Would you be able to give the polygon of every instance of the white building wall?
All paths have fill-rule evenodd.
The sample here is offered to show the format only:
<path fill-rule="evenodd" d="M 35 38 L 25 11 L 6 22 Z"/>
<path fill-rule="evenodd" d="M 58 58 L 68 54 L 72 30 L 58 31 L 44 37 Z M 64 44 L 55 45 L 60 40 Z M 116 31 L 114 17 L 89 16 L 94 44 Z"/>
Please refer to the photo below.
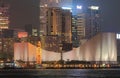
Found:
<path fill-rule="evenodd" d="M 68 59 L 71 60 L 87 61 L 96 61 L 111 62 L 116 62 L 117 60 L 117 53 L 116 46 L 117 48 L 116 41 L 116 37 L 114 33 L 103 33 L 99 34 L 91 39 L 87 41 L 78 48 L 74 48 L 73 50 L 66 52 L 63 53 L 63 60 L 67 61 Z M 60 53 L 45 51 L 46 50 L 42 50 L 42 55 L 43 53 L 42 57 L 43 61 L 53 61 L 60 60 Z"/>
<path fill-rule="evenodd" d="M 58 53 L 50 51 L 42 50 L 42 61 L 56 61 L 60 60 L 60 53 Z"/>
<path fill-rule="evenodd" d="M 113 33 L 102 33 L 100 34 L 99 34 L 91 39 L 92 40 L 88 40 L 87 42 L 80 46 L 80 58 L 81 56 L 80 60 L 89 61 L 107 61 L 105 62 L 110 61 L 117 61 L 117 51 L 116 47 L 117 49 L 116 40 L 116 35 Z"/>
<path fill-rule="evenodd" d="M 36 47 L 35 46 L 31 44 L 26 42 L 21 42 L 23 43 L 15 43 L 14 46 L 14 60 L 18 60 L 29 61 L 36 61 Z"/>
<path fill-rule="evenodd" d="M 67 52 L 63 52 L 63 60 L 67 61 L 68 59 L 71 60 L 87 61 L 96 61 L 111 62 L 117 62 L 117 50 L 116 37 L 115 33 L 103 33 L 99 34 L 91 39 L 87 41 L 78 48 L 74 48 L 73 50 Z M 36 59 L 35 60 L 36 52 L 36 47 L 29 43 L 15 43 L 14 46 L 14 60 L 18 60 L 21 59 L 26 61 L 28 60 L 27 57 L 28 51 L 29 53 L 29 61 L 35 61 Z M 42 61 L 57 61 L 61 59 L 61 57 L 60 53 L 49 51 L 43 50 L 42 48 Z"/>

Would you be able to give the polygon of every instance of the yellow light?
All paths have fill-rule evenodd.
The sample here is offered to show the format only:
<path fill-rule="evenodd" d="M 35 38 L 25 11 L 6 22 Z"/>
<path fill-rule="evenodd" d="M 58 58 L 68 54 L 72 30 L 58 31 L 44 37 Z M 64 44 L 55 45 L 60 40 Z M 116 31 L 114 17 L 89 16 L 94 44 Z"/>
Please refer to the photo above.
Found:
<path fill-rule="evenodd" d="M 1 60 L 0 63 L 1 61 L 1 63 L 5 61 Z"/>
<path fill-rule="evenodd" d="M 38 64 L 42 64 L 41 63 L 42 56 L 41 58 L 42 55 L 41 50 L 41 44 L 39 40 L 37 50 L 37 59 L 36 63 Z"/>
<path fill-rule="evenodd" d="M 94 64 L 94 68 L 98 67 L 96 66 L 98 65 Z"/>

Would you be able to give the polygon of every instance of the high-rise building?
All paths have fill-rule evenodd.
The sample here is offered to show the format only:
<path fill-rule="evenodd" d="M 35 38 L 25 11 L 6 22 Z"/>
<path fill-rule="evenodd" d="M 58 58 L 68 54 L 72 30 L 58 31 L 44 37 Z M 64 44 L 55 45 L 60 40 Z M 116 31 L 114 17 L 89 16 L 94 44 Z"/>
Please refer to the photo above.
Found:
<path fill-rule="evenodd" d="M 61 33 L 62 29 L 62 10 L 59 8 L 48 8 L 47 15 L 47 35 L 61 35 L 62 31 Z"/>
<path fill-rule="evenodd" d="M 73 14 L 72 21 L 73 19 L 72 24 L 72 35 L 73 45 L 77 46 L 80 44 L 77 44 L 81 41 L 79 40 L 85 39 L 89 39 L 96 35 L 97 34 L 101 31 L 100 26 L 100 11 L 99 6 L 88 6 L 85 8 L 82 6 L 77 6 L 76 8 L 78 9 L 75 9 L 79 11 L 76 11 L 76 14 Z"/>
<path fill-rule="evenodd" d="M 84 13 L 80 13 L 77 15 L 73 15 L 72 20 L 72 42 L 74 47 L 78 47 L 80 44 L 80 39 L 86 38 L 85 37 L 85 35 L 86 31 L 85 33 L 86 27 L 86 23 L 85 14 Z"/>
<path fill-rule="evenodd" d="M 72 12 L 71 14 L 70 10 L 62 10 L 62 35 L 64 35 L 65 39 L 64 41 L 70 43 L 71 43 L 71 39 L 72 35 L 71 31 L 72 21 Z"/>
<path fill-rule="evenodd" d="M 46 35 L 46 31 L 45 33 L 46 29 L 46 21 L 47 23 L 46 18 L 46 16 L 47 12 L 46 14 L 47 10 L 46 8 L 51 7 L 58 7 L 59 5 L 59 1 L 61 0 L 40 0 L 40 32 L 39 30 L 40 35 Z"/>
<path fill-rule="evenodd" d="M 0 29 L 8 29 L 9 27 L 9 5 L 2 0 L 0 2 Z"/>
<path fill-rule="evenodd" d="M 46 22 L 44 24 L 45 27 L 41 30 L 45 32 L 42 33 L 47 37 L 44 38 L 46 38 L 45 40 L 46 46 L 45 46 L 49 51 L 51 47 L 52 51 L 53 50 L 57 49 L 56 48 L 53 46 L 59 46 L 58 44 L 62 44 L 62 42 L 69 43 L 71 43 L 71 12 L 68 10 L 63 10 L 62 8 L 56 7 L 46 7 L 46 15 L 45 19 L 46 17 Z M 55 41 L 60 40 L 57 42 Z M 56 49 L 53 49 L 53 48 L 54 47 L 54 48 Z"/>
<path fill-rule="evenodd" d="M 40 0 L 40 36 L 44 36 L 44 39 L 42 39 L 43 42 L 41 43 L 45 42 L 46 44 L 45 43 L 44 48 L 47 50 L 51 50 L 59 52 L 59 44 L 62 44 L 62 42 L 71 43 L 71 12 L 68 10 L 64 10 L 60 8 L 63 7 L 67 7 L 69 4 L 71 7 L 72 1 L 73 0 Z"/>
<path fill-rule="evenodd" d="M 87 30 L 86 28 L 86 38 L 90 38 L 94 36 L 100 32 L 101 31 L 100 22 L 100 10 L 99 6 L 89 6 L 86 12 L 86 17 L 87 17 L 86 21 L 87 19 L 86 24 L 87 22 L 86 26 Z"/>
<path fill-rule="evenodd" d="M 71 12 L 68 10 L 64 10 L 60 8 L 48 8 L 47 15 L 47 26 L 46 24 L 47 28 L 47 35 L 53 35 L 64 36 L 65 41 L 64 39 L 64 41 L 71 42 Z"/>
<path fill-rule="evenodd" d="M 100 11 L 99 6 L 90 6 L 92 5 L 88 4 L 88 1 L 86 0 L 47 0 L 45 1 L 41 0 L 41 5 L 40 9 L 41 7 L 40 22 L 41 32 L 39 32 L 43 35 L 49 34 L 53 35 L 54 34 L 55 36 L 55 32 L 57 34 L 61 33 L 59 31 L 61 28 L 60 28 L 57 30 L 56 28 L 57 26 L 61 27 L 62 25 L 64 23 L 63 19 L 61 19 L 58 17 L 60 17 L 61 11 L 55 11 L 52 15 L 54 14 L 54 16 L 50 17 L 49 15 L 48 12 L 45 8 L 50 7 L 62 7 L 63 9 L 67 9 L 71 10 L 72 14 L 72 28 L 71 26 L 72 34 L 72 42 L 74 47 L 78 47 L 80 45 L 80 41 L 83 39 L 89 39 L 94 36 L 98 33 L 100 32 Z M 48 16 L 49 16 L 49 18 L 49 19 L 54 17 L 54 19 L 56 18 L 55 17 L 59 18 L 60 19 L 55 20 L 48 21 L 49 20 L 45 17 Z M 66 26 L 66 28 L 70 29 L 67 27 L 70 25 Z M 63 22 L 62 24 L 61 24 L 60 20 L 61 21 Z M 54 23 L 51 23 L 52 22 L 54 21 Z M 56 16 L 55 14 L 55 12 L 56 12 Z M 56 26 L 55 26 L 55 22 L 56 24 Z M 64 31 L 64 30 L 65 29 L 61 30 Z M 49 9 L 49 13 L 50 11 Z M 54 24 L 53 26 L 52 24 L 53 24 Z M 62 29 L 63 28 L 64 28 L 63 26 Z M 58 21 L 60 22 L 57 22 Z M 47 26 L 48 25 L 50 26 Z M 52 11 L 53 12 L 52 10 L 51 13 Z"/>
<path fill-rule="evenodd" d="M 72 7 L 72 0 L 40 0 L 40 35 L 45 35 L 46 33 L 45 34 L 44 29 L 46 29 L 46 21 L 47 23 L 45 16 L 46 18 L 46 12 L 47 12 L 46 8 L 49 7 L 70 7 L 68 6 Z"/>

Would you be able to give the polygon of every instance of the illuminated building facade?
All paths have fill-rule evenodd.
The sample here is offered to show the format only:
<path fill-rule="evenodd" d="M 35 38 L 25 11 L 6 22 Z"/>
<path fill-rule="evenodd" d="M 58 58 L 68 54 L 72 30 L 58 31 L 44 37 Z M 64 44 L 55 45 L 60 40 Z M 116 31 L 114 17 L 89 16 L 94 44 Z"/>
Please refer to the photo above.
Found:
<path fill-rule="evenodd" d="M 94 36 L 100 32 L 101 32 L 101 26 L 100 21 L 101 23 L 100 18 L 100 10 L 99 6 L 89 6 L 86 12 L 86 19 L 87 17 L 86 22 L 86 38 L 90 38 Z"/>
<path fill-rule="evenodd" d="M 29 64 L 37 62 L 35 63 L 37 64 L 41 64 L 42 60 L 42 54 L 41 50 L 42 52 L 41 47 L 41 43 L 39 42 L 38 41 L 37 46 L 34 45 L 28 42 L 16 42 L 18 43 L 14 43 L 14 60 L 16 61 L 21 60 L 27 63 L 28 61 L 29 63 Z"/>
<path fill-rule="evenodd" d="M 79 43 L 78 45 L 79 41 L 81 44 L 81 40 L 85 39 L 89 39 L 96 35 L 101 31 L 100 24 L 100 11 L 99 6 L 89 6 L 85 7 L 80 5 L 78 7 L 76 4 L 76 10 L 80 10 L 82 11 L 78 11 L 75 15 L 73 13 L 72 21 L 73 19 L 72 24 L 72 35 L 73 33 L 72 37 L 73 45 L 77 47 L 78 47 Z"/>
<path fill-rule="evenodd" d="M 46 46 L 46 50 L 48 50 L 47 46 L 48 47 L 50 48 L 54 50 L 52 51 L 56 51 L 56 48 L 54 46 L 58 46 L 57 50 L 59 47 L 58 43 L 59 44 L 61 43 L 62 45 L 62 41 L 66 42 L 67 43 L 71 43 L 71 34 L 72 36 L 71 31 L 71 12 L 69 10 L 65 10 L 61 8 L 57 7 L 47 7 L 43 10 L 46 10 L 45 14 L 46 12 L 44 19 L 45 17 L 44 22 L 44 27 L 42 27 L 42 30 L 41 30 L 44 37 L 45 39 L 41 42 L 45 41 L 46 45 L 45 48 Z M 60 40 L 56 43 L 56 39 Z M 53 49 L 52 47 L 53 47 L 55 48 Z M 50 39 L 52 40 L 49 40 Z M 58 50 L 57 51 L 58 53 Z"/>
<path fill-rule="evenodd" d="M 117 50 L 116 37 L 115 33 L 100 33 L 89 40 L 87 41 L 79 47 L 78 48 L 74 48 L 73 50 L 65 52 L 63 52 L 63 60 L 67 61 L 69 58 L 70 62 L 72 60 L 84 61 L 100 63 L 107 63 L 111 64 L 112 63 L 116 63 L 117 61 Z M 32 44 L 27 42 L 22 42 L 24 43 L 15 43 L 14 48 L 14 55 L 15 59 L 13 60 L 17 60 L 21 59 L 25 61 L 38 61 L 34 58 L 37 58 L 37 47 L 33 45 Z M 43 47 L 41 50 L 41 54 L 43 54 L 39 57 L 41 57 L 41 61 L 59 61 L 61 58 L 61 53 L 58 52 L 45 50 Z M 42 46 L 45 46 L 43 45 L 45 44 L 41 43 Z M 29 58 L 26 57 L 30 56 L 29 57 Z M 50 44 L 49 46 L 51 46 Z"/>
<path fill-rule="evenodd" d="M 28 62 L 35 62 L 37 57 L 37 47 L 31 44 L 32 43 L 25 42 L 21 42 L 23 43 L 14 43 L 14 60 L 16 61 L 17 60 L 21 60 L 26 62 L 30 61 Z"/>
<path fill-rule="evenodd" d="M 40 0 L 40 35 L 46 35 L 46 30 L 45 32 L 46 28 L 46 21 L 47 23 L 46 15 L 47 9 L 45 8 L 56 7 L 67 7 L 72 5 L 72 0 Z"/>
<path fill-rule="evenodd" d="M 92 60 L 96 61 L 100 61 L 113 62 L 111 61 L 115 62 L 116 61 L 117 63 L 117 49 L 116 38 L 116 34 L 114 33 L 101 33 L 97 35 L 86 42 L 82 45 L 81 44 L 80 51 L 80 59 L 82 59 L 88 61 Z"/>
<path fill-rule="evenodd" d="M 116 33 L 117 45 L 117 60 L 119 64 L 120 62 L 120 33 Z"/>
<path fill-rule="evenodd" d="M 48 20 L 47 29 L 47 35 L 61 35 L 62 31 L 61 33 L 62 29 L 62 16 L 61 18 L 62 14 L 62 10 L 59 8 L 48 8 L 47 15 L 47 22 Z"/>
<path fill-rule="evenodd" d="M 73 15 L 72 20 L 72 39 L 73 45 L 74 47 L 78 47 L 80 44 L 80 39 L 86 38 L 85 37 L 85 35 L 86 31 L 85 33 L 86 27 L 86 18 L 85 20 L 86 17 L 84 13 L 80 13 L 77 15 Z"/>
<path fill-rule="evenodd" d="M 60 11 L 61 13 L 60 8 L 58 14 L 56 9 L 56 14 L 57 14 L 56 17 L 60 19 L 53 20 L 52 19 L 50 23 L 49 21 L 47 20 L 49 19 L 54 17 L 55 19 L 55 11 L 54 11 L 55 9 L 53 10 L 54 12 L 52 17 L 49 16 L 50 15 L 50 13 L 49 14 L 46 8 L 51 7 L 62 7 L 62 9 L 66 9 L 71 11 L 72 13 L 72 21 L 71 19 L 72 25 L 71 29 L 72 31 L 72 36 L 71 34 L 72 38 L 71 37 L 72 41 L 74 47 L 79 47 L 79 44 L 81 44 L 83 39 L 89 39 L 96 35 L 97 34 L 101 31 L 100 28 L 100 10 L 99 6 L 88 6 L 87 2 L 83 0 L 49 0 L 43 1 L 41 0 L 41 5 L 44 5 L 40 7 L 41 9 L 40 20 L 41 24 L 40 28 L 41 26 L 41 32 L 40 30 L 41 35 L 47 35 L 47 34 L 51 35 L 60 34 L 60 32 L 56 30 L 55 23 L 57 20 L 58 21 L 60 22 L 58 23 L 56 23 L 56 26 L 59 25 L 57 26 L 61 27 L 63 25 L 61 24 L 60 23 L 63 19 L 62 20 L 58 17 L 60 17 Z M 45 17 L 49 15 L 48 19 Z M 51 22 L 55 21 L 54 22 L 54 23 L 51 23 Z M 60 30 L 61 28 L 58 29 Z M 50 8 L 49 11 L 50 12 Z M 53 26 L 52 24 L 53 24 L 54 24 Z M 52 10 L 51 11 L 52 13 Z M 47 26 L 48 25 L 50 26 Z"/>
<path fill-rule="evenodd" d="M 4 0 L 1 0 L 0 3 L 0 29 L 8 29 L 9 27 L 9 5 L 7 3 L 1 2 Z"/>
<path fill-rule="evenodd" d="M 74 48 L 73 50 L 66 52 L 63 53 L 63 60 L 67 61 L 68 59 L 71 60 L 87 61 L 92 62 L 101 63 L 105 64 L 104 63 L 112 64 L 113 63 L 117 63 L 117 48 L 116 41 L 116 37 L 115 33 L 100 33 L 89 40 L 87 41 L 79 47 L 78 48 Z M 60 53 L 58 53 L 51 51 L 42 50 L 43 57 L 42 55 L 43 62 L 44 61 L 55 61 L 60 59 Z"/>
<path fill-rule="evenodd" d="M 71 39 L 72 35 L 71 31 L 72 21 L 72 12 L 71 14 L 70 10 L 62 10 L 62 35 L 64 36 L 64 40 L 62 40 L 68 43 L 71 43 Z"/>
<path fill-rule="evenodd" d="M 65 41 L 71 42 L 71 12 L 68 10 L 64 10 L 60 8 L 49 8 L 47 14 L 47 19 L 48 23 L 47 24 L 47 35 L 55 35 L 62 36 L 62 34 L 65 38 Z"/>
<path fill-rule="evenodd" d="M 39 30 L 40 36 L 45 35 L 46 35 L 46 23 L 47 25 L 46 21 L 47 22 L 46 16 L 47 12 L 46 14 L 47 10 L 46 8 L 53 7 L 58 7 L 59 5 L 59 0 L 40 0 L 40 32 Z"/>

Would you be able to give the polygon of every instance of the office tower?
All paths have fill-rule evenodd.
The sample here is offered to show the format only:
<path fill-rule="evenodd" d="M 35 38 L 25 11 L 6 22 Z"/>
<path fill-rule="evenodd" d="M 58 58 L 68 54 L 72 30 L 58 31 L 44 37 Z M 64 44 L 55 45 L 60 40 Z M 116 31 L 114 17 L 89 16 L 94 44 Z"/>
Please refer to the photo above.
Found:
<path fill-rule="evenodd" d="M 44 24 L 45 27 L 41 30 L 43 31 L 42 34 L 44 34 L 45 38 L 43 41 L 45 41 L 46 45 L 45 43 L 45 49 L 50 50 L 56 51 L 60 50 L 57 48 L 59 48 L 59 44 L 62 44 L 63 42 L 67 43 L 71 43 L 71 12 L 68 10 L 63 10 L 62 8 L 56 7 L 46 7 L 46 12 L 45 16 L 46 14 L 45 19 L 46 17 L 45 21 L 46 20 Z"/>
<path fill-rule="evenodd" d="M 47 15 L 47 35 L 53 35 L 64 36 L 65 38 L 64 37 L 65 41 L 71 42 L 71 12 L 68 10 L 64 10 L 60 8 L 48 8 Z"/>
<path fill-rule="evenodd" d="M 68 6 L 73 7 L 71 6 L 72 4 L 72 0 L 40 0 L 40 35 L 46 35 L 46 34 L 43 30 L 47 28 L 45 28 L 46 26 L 45 27 L 46 21 L 47 23 L 45 16 L 46 18 L 46 10 L 47 12 L 46 8 L 49 7 L 70 7 Z"/>
<path fill-rule="evenodd" d="M 65 42 L 70 43 L 71 43 L 71 38 L 72 34 L 71 33 L 72 19 L 72 12 L 71 14 L 70 10 L 62 10 L 62 36 L 63 34 L 65 38 L 64 39 Z"/>
<path fill-rule="evenodd" d="M 85 30 L 86 24 L 86 19 L 84 18 L 86 18 L 84 13 L 80 13 L 76 15 L 73 15 L 72 18 L 72 37 L 73 47 L 77 47 L 80 46 L 80 39 L 84 39 L 85 37 L 85 35 L 86 31 L 85 33 L 86 28 Z"/>
<path fill-rule="evenodd" d="M 87 19 L 86 29 L 87 27 L 86 32 L 86 38 L 90 38 L 96 35 L 101 31 L 100 18 L 100 10 L 99 6 L 89 6 L 86 12 L 86 17 L 87 17 L 86 21 Z"/>
<path fill-rule="evenodd" d="M 64 11 L 66 10 L 62 11 L 61 9 L 57 9 L 57 8 L 55 10 L 55 6 L 56 7 L 67 7 L 72 5 L 72 0 L 40 0 L 40 35 L 62 35 L 62 33 L 65 33 L 66 37 L 67 35 L 71 36 L 71 26 L 70 28 L 71 24 L 71 13 L 68 11 Z M 48 22 L 48 18 L 50 20 L 52 17 L 50 17 L 50 13 L 48 12 L 52 11 L 50 12 L 54 11 L 53 13 L 53 17 L 52 21 L 51 22 L 49 21 Z M 50 7 L 54 7 L 54 9 L 54 10 L 49 9 L 49 10 L 46 9 Z M 68 42 L 71 42 L 71 39 L 69 38 Z M 52 23 L 51 23 L 53 21 L 53 24 L 55 25 L 51 25 Z M 48 16 L 47 18 L 45 17 Z M 51 28 L 52 26 L 52 30 Z M 65 21 L 62 21 L 63 20 Z"/>
<path fill-rule="evenodd" d="M 77 9 L 76 13 L 73 14 L 72 21 L 73 19 L 72 24 L 72 35 L 73 45 L 78 46 L 79 44 L 78 43 L 84 39 L 89 39 L 96 35 L 101 31 L 100 26 L 100 11 L 99 6 L 89 6 L 85 7 L 80 5 L 76 7 L 76 11 Z"/>
<path fill-rule="evenodd" d="M 60 0 L 40 0 L 40 31 L 39 31 L 41 36 L 44 35 L 46 35 L 46 32 L 43 30 L 46 30 L 46 24 L 47 20 L 46 19 L 46 15 L 47 9 L 45 8 L 52 7 L 58 7 L 59 5 Z"/>
<path fill-rule="evenodd" d="M 62 20 L 61 15 L 62 17 L 62 12 L 60 8 L 48 8 L 47 15 L 47 35 L 61 35 L 62 31 L 61 33 L 62 27 Z"/>
<path fill-rule="evenodd" d="M 9 5 L 2 0 L 0 2 L 0 29 L 8 29 L 9 27 Z"/>

